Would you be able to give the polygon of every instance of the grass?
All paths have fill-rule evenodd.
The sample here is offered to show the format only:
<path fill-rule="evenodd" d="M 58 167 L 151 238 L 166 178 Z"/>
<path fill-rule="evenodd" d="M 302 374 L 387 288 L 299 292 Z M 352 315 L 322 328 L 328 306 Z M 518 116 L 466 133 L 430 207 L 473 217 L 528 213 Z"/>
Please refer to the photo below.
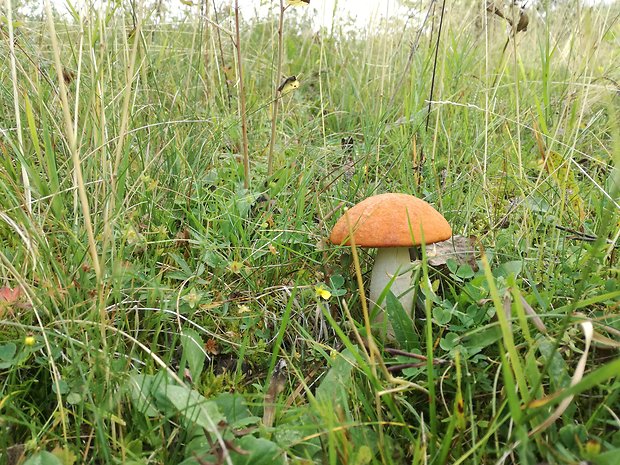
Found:
<path fill-rule="evenodd" d="M 279 41 L 279 4 L 266 20 L 241 20 L 236 41 L 234 12 L 205 5 L 188 8 L 188 15 L 173 23 L 147 3 L 137 2 L 132 10 L 113 4 L 69 17 L 19 15 L 7 4 L 1 9 L 0 54 L 11 58 L 0 71 L 0 463 L 185 463 L 415 463 L 613 464 L 620 458 L 618 238 L 620 234 L 619 5 L 592 8 L 562 2 L 528 8 L 529 27 L 507 43 L 506 23 L 476 2 L 446 7 L 439 33 L 442 5 L 418 3 L 415 18 L 397 18 L 371 32 L 350 33 L 340 22 L 331 30 L 312 31 L 308 17 L 286 8 Z M 363 290 L 374 251 L 333 246 L 325 240 L 343 208 L 377 192 L 406 192 L 424 198 L 442 212 L 458 236 L 474 238 L 475 257 L 435 265 L 429 248 L 413 273 L 417 308 L 409 315 L 389 293 L 385 298 L 398 340 L 385 344 L 368 338 Z M 299 75 L 301 87 L 272 104 L 283 75 Z M 241 108 L 237 72 L 242 68 L 244 112 Z M 247 124 L 247 155 L 245 159 L 242 120 Z"/>

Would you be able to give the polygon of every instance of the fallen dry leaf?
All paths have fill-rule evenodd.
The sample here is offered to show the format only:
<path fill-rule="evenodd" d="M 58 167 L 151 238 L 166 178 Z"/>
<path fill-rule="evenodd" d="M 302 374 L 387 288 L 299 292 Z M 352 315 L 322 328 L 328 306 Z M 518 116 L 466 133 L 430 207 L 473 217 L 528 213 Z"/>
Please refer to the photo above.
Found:
<path fill-rule="evenodd" d="M 211 338 L 207 340 L 207 341 L 204 345 L 205 350 L 209 353 L 215 355 L 219 354 L 218 345 L 216 340 Z"/>
<path fill-rule="evenodd" d="M 280 359 L 274 367 L 270 383 L 264 399 L 264 407 L 263 424 L 268 428 L 272 426 L 275 418 L 276 408 L 275 402 L 279 394 L 285 389 L 286 382 L 287 365 L 285 359 Z"/>
<path fill-rule="evenodd" d="M 476 260 L 478 255 L 476 245 L 476 237 L 466 237 L 457 235 L 447 240 L 428 245 L 426 248 L 429 264 L 433 266 L 445 265 L 449 259 L 454 259 L 459 265 L 468 264 L 475 270 L 477 269 Z"/>
<path fill-rule="evenodd" d="M 593 342 L 596 342 L 596 345 L 605 348 L 611 348 L 620 349 L 620 342 L 607 337 L 595 331 L 594 330 L 593 337 Z"/>
<path fill-rule="evenodd" d="M 523 308 L 526 314 L 531 317 L 531 322 L 535 325 L 537 329 L 543 333 L 547 333 L 547 329 L 542 320 L 537 313 L 530 305 L 523 296 L 520 296 L 520 300 Z"/>

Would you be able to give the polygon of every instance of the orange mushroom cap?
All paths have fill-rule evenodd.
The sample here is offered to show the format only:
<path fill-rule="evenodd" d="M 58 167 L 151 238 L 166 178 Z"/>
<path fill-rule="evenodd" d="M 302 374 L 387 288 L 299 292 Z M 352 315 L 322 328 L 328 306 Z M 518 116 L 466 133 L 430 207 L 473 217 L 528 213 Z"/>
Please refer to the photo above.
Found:
<path fill-rule="evenodd" d="M 349 223 L 354 236 L 355 245 L 365 247 L 410 247 L 422 244 L 422 232 L 425 244 L 429 244 L 449 239 L 453 233 L 450 226 L 443 216 L 425 201 L 411 195 L 398 193 L 388 193 L 369 197 L 348 210 L 338 221 L 334 227 L 330 236 L 330 241 L 336 244 L 349 245 Z"/>

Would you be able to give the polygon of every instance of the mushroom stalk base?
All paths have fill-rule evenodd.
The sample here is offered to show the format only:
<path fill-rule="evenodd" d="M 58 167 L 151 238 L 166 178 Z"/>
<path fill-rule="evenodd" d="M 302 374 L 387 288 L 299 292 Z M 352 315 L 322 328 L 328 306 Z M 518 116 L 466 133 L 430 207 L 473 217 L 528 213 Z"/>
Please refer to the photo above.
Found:
<path fill-rule="evenodd" d="M 413 305 L 413 300 L 414 294 L 411 283 L 412 276 L 410 255 L 408 247 L 394 247 L 390 248 L 379 248 L 375 261 L 374 267 L 372 271 L 370 289 L 370 301 L 373 306 L 378 301 L 379 297 L 395 275 L 396 277 L 390 286 L 390 290 L 398 299 L 406 312 L 410 315 Z M 385 325 L 385 298 L 381 304 L 381 308 L 372 322 L 373 327 L 377 327 L 382 329 L 381 336 L 393 337 L 393 330 L 389 320 Z"/>

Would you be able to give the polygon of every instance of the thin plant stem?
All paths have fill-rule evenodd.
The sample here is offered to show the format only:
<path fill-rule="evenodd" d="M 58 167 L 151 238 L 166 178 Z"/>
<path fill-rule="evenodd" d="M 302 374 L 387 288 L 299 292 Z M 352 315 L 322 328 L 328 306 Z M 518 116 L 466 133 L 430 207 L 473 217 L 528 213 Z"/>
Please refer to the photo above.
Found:
<path fill-rule="evenodd" d="M 8 24 L 9 43 L 11 70 L 11 77 L 13 88 L 13 96 L 17 135 L 18 145 L 21 157 L 25 157 L 21 123 L 19 103 L 17 72 L 16 65 L 15 53 L 14 32 L 12 14 L 12 7 L 11 0 L 7 0 L 7 6 L 8 10 L 7 14 Z M 24 189 L 26 208 L 29 214 L 32 214 L 32 194 L 28 172 L 24 163 L 20 163 L 21 167 L 22 180 Z"/>
<path fill-rule="evenodd" d="M 210 21 L 207 14 L 205 14 L 205 20 L 213 26 L 215 26 L 218 45 L 219 50 L 222 69 L 224 69 L 225 64 L 224 55 L 221 37 L 221 27 L 219 24 L 218 12 L 217 7 L 215 0 L 213 0 L 213 7 L 215 22 Z M 228 109 L 230 110 L 232 105 L 231 101 L 232 101 L 231 93 L 229 83 L 225 75 L 224 78 L 224 82 L 226 90 Z"/>
<path fill-rule="evenodd" d="M 47 18 L 54 58 L 55 67 L 58 78 L 58 85 L 65 125 L 65 130 L 69 148 L 74 168 L 76 185 L 78 193 L 89 245 L 89 250 L 98 283 L 101 283 L 102 273 L 93 229 L 90 216 L 90 210 L 82 172 L 81 163 L 70 110 L 69 105 L 66 86 L 63 77 L 63 69 L 60 57 L 60 50 L 58 44 L 51 5 L 49 0 L 45 0 L 45 5 Z"/>
<path fill-rule="evenodd" d="M 130 105 L 132 93 L 132 85 L 141 32 L 141 20 L 137 19 L 135 27 L 135 32 L 133 36 L 134 41 L 126 76 L 126 83 L 124 91 L 120 129 L 114 156 L 114 164 L 112 168 L 110 180 L 111 182 L 111 195 L 104 211 L 104 223 L 103 246 L 104 254 L 106 245 L 110 242 L 113 237 L 113 226 L 110 217 L 115 217 L 118 192 L 118 186 L 119 172 L 121 164 L 124 144 L 128 134 L 128 130 L 130 111 Z M 102 331 L 106 331 L 103 322 L 108 318 L 103 309 L 101 313 Z"/>
<path fill-rule="evenodd" d="M 235 4 L 234 8 L 235 14 L 235 47 L 237 58 L 238 90 L 239 96 L 239 111 L 242 129 L 242 145 L 243 155 L 244 177 L 244 187 L 249 190 L 250 184 L 250 173 L 249 152 L 247 132 L 247 126 L 246 103 L 244 85 L 240 36 L 239 11 L 238 0 L 235 0 Z"/>
<path fill-rule="evenodd" d="M 440 43 L 441 35 L 443 27 L 443 22 L 445 10 L 445 1 L 443 1 L 441 11 L 437 37 L 435 45 L 432 76 L 431 79 L 431 86 L 429 96 L 428 106 L 427 110 L 425 126 L 425 131 L 428 131 L 429 124 L 430 120 L 430 116 L 432 108 L 432 103 L 434 95 L 438 54 Z"/>
<path fill-rule="evenodd" d="M 363 316 L 368 348 L 369 360 L 373 375 L 376 379 L 377 375 L 376 368 L 375 357 L 378 352 L 372 333 L 372 329 L 367 301 L 365 295 L 364 285 L 362 277 L 360 264 L 354 237 L 352 233 L 350 233 L 350 246 L 355 270 Z M 352 227 L 347 216 L 347 225 L 350 231 L 352 231 Z"/>
<path fill-rule="evenodd" d="M 515 119 L 517 123 L 516 126 L 517 150 L 517 158 L 519 178 L 521 181 L 523 178 L 522 144 L 521 137 L 520 110 L 520 95 L 518 59 L 517 52 L 518 54 L 516 37 L 517 35 L 517 28 L 516 26 L 519 20 L 515 14 L 518 9 L 513 7 L 512 10 L 513 20 L 512 24 L 515 26 L 512 28 L 513 50 L 514 87 L 515 93 Z"/>
<path fill-rule="evenodd" d="M 132 93 L 132 85 L 139 41 L 141 24 L 141 20 L 137 20 L 135 32 L 133 37 L 134 41 L 127 71 L 126 80 L 127 80 L 124 92 L 123 104 L 122 109 L 121 124 L 114 157 L 114 163 L 112 181 L 112 200 L 115 201 L 116 191 L 116 183 L 118 179 L 124 144 L 127 134 L 127 129 L 129 121 L 129 110 Z"/>
<path fill-rule="evenodd" d="M 280 0 L 280 10 L 278 28 L 278 53 L 276 69 L 276 74 L 274 84 L 273 108 L 271 122 L 271 132 L 269 146 L 267 165 L 267 176 L 271 176 L 273 172 L 273 161 L 278 113 L 279 106 L 278 81 L 281 77 L 283 50 L 283 21 L 285 9 L 284 1 Z"/>

